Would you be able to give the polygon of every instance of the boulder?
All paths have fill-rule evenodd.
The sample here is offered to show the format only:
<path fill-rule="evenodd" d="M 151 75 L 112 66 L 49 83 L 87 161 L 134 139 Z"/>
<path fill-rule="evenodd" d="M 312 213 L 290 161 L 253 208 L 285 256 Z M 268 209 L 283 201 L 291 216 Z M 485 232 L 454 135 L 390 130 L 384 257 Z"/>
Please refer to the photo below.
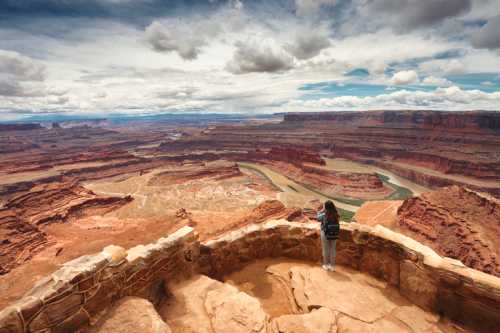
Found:
<path fill-rule="evenodd" d="M 268 316 L 264 311 L 259 301 L 245 293 L 241 292 L 234 286 L 214 280 L 204 275 L 198 275 L 169 287 L 172 292 L 172 297 L 160 310 L 160 314 L 169 324 L 175 332 L 204 333 L 251 333 L 266 332 L 267 328 Z"/>
<path fill-rule="evenodd" d="M 161 318 L 155 309 L 152 303 L 144 299 L 135 297 L 126 297 L 117 303 L 117 304 L 98 324 L 95 328 L 90 331 L 92 333 L 128 333 L 132 332 L 149 333 L 170 333 L 172 332 L 169 327 Z"/>

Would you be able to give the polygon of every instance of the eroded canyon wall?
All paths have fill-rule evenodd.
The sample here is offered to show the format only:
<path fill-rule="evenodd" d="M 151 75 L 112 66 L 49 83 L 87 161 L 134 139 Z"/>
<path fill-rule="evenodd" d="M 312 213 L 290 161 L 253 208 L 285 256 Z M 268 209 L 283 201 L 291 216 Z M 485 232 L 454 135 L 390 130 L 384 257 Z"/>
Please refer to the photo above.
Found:
<path fill-rule="evenodd" d="M 500 115 L 498 112 L 478 111 L 456 112 L 436 111 L 432 110 L 424 111 L 405 110 L 397 111 L 385 110 L 383 111 L 357 112 L 348 111 L 324 112 L 290 113 L 284 115 L 284 120 L 288 122 L 319 121 L 354 122 L 360 122 L 365 121 L 381 125 L 394 123 L 399 124 L 411 125 L 426 128 L 436 128 L 441 127 L 449 130 L 458 129 L 487 129 L 496 131 L 500 130 Z"/>
<path fill-rule="evenodd" d="M 21 192 L 15 192 L 10 195 L 6 196 L 6 200 L 0 208 L 0 275 L 6 274 L 14 268 L 22 264 L 49 245 L 51 241 L 42 228 L 47 225 L 54 223 L 68 223 L 89 215 L 101 215 L 116 209 L 134 200 L 129 196 L 123 197 L 101 196 L 79 185 L 76 181 L 68 182 L 43 184 L 32 186 L 29 190 Z"/>
<path fill-rule="evenodd" d="M 436 191 L 427 192 L 418 197 L 408 199 L 399 207 L 397 216 L 399 231 L 429 246 L 441 255 L 461 260 L 465 265 L 485 272 L 500 277 L 500 240 L 498 232 L 500 228 L 500 201 L 462 187 L 452 186 Z"/>

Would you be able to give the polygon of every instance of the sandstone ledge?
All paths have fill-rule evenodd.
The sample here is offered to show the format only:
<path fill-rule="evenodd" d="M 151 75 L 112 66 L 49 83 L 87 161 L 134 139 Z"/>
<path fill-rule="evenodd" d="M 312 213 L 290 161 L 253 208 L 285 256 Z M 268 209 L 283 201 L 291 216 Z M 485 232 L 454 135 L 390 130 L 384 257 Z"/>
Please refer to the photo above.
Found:
<path fill-rule="evenodd" d="M 228 233 L 200 245 L 196 232 L 187 226 L 167 237 L 159 239 L 156 243 L 137 246 L 126 251 L 120 247 L 108 246 L 99 254 L 81 257 L 65 264 L 50 276 L 41 281 L 19 301 L 0 313 L 0 332 L 67 332 L 95 322 L 118 300 L 127 296 L 139 296 L 158 304 L 164 296 L 164 283 L 174 279 L 186 279 L 195 272 L 218 278 L 238 268 L 255 259 L 270 257 L 284 257 L 317 261 L 321 258 L 319 223 L 296 223 L 283 220 L 276 220 L 261 224 L 254 224 Z M 398 288 L 403 296 L 423 308 L 440 314 L 478 331 L 493 331 L 500 323 L 500 278 L 466 267 L 458 261 L 441 257 L 431 249 L 407 237 L 380 226 L 372 227 L 351 223 L 342 225 L 337 258 L 338 263 L 365 272 Z"/>

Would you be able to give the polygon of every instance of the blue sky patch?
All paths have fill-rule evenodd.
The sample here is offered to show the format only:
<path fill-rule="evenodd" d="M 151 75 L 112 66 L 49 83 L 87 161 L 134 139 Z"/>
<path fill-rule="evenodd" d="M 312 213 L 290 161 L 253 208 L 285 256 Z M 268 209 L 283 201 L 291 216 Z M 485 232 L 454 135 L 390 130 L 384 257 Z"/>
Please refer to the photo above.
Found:
<path fill-rule="evenodd" d="M 475 89 L 487 92 L 494 92 L 500 90 L 500 74 L 492 73 L 474 73 L 470 74 L 449 75 L 446 78 L 461 88 L 469 90 Z"/>
<path fill-rule="evenodd" d="M 332 98 L 342 96 L 352 96 L 365 97 L 391 93 L 399 90 L 418 91 L 429 91 L 434 89 L 436 87 L 426 86 L 409 85 L 405 86 L 394 86 L 374 84 L 351 83 L 333 82 L 319 82 L 321 83 L 307 84 L 298 89 L 306 93 L 301 98 L 307 100 L 322 98 Z"/>
<path fill-rule="evenodd" d="M 344 74 L 345 76 L 362 77 L 366 77 L 370 75 L 369 71 L 367 69 L 363 68 L 357 68 L 353 70 L 352 70 L 345 74 Z"/>

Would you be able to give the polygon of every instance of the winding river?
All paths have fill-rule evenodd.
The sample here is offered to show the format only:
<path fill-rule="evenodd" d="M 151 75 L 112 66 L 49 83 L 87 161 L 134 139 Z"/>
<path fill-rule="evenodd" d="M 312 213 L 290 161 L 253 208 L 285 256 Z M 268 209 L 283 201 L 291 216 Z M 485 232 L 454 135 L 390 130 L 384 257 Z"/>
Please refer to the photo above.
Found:
<path fill-rule="evenodd" d="M 265 166 L 252 163 L 238 162 L 239 167 L 255 170 L 262 174 L 272 182 L 277 187 L 283 192 L 281 199 L 286 202 L 300 202 L 305 203 L 314 199 L 318 199 L 322 201 L 331 200 L 334 202 L 337 207 L 348 211 L 355 212 L 359 207 L 340 202 L 336 200 L 332 200 L 330 197 L 320 194 L 320 192 L 313 191 L 277 172 Z"/>
<path fill-rule="evenodd" d="M 259 164 L 243 162 L 238 162 L 239 167 L 250 169 L 258 172 L 267 178 L 271 183 L 282 191 L 279 195 L 279 199 L 289 204 L 294 204 L 303 205 L 312 200 L 317 199 L 321 201 L 332 200 L 338 208 L 355 213 L 360 207 L 335 200 L 317 190 L 314 191 L 305 187 L 282 174 L 267 167 Z M 389 182 L 398 186 L 408 189 L 415 195 L 419 195 L 424 192 L 428 191 L 428 189 L 376 166 L 367 165 L 342 159 L 333 159 L 325 158 L 326 164 L 325 169 L 336 171 L 361 172 L 370 173 L 378 173 L 387 177 Z"/>

